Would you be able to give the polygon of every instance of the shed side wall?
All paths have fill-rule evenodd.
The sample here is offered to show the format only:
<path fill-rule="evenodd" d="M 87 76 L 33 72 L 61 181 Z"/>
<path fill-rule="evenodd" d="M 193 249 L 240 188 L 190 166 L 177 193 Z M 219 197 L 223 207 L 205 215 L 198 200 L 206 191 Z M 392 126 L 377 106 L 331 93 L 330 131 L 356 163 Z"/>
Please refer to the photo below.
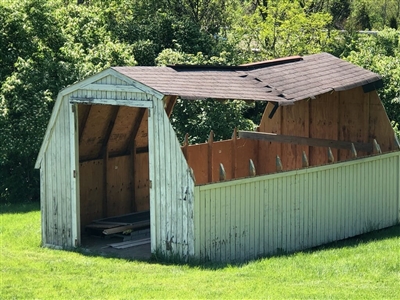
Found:
<path fill-rule="evenodd" d="M 79 235 L 76 222 L 78 220 L 71 215 L 77 211 L 74 207 L 76 204 L 76 172 L 72 168 L 74 164 L 75 151 L 71 153 L 71 149 L 75 148 L 74 140 L 75 134 L 74 130 L 75 126 L 74 121 L 75 120 L 71 105 L 65 96 L 60 98 L 61 102 L 60 109 L 51 135 L 49 141 L 41 166 L 41 198 L 42 220 L 42 244 L 47 245 L 65 248 L 72 247 L 80 241 L 75 241 Z"/>
<path fill-rule="evenodd" d="M 282 173 L 195 187 L 195 256 L 201 260 L 222 261 L 243 261 L 265 255 L 294 251 L 312 247 L 394 225 L 399 222 L 400 193 L 398 184 L 400 180 L 400 151 L 331 165 Z"/>
<path fill-rule="evenodd" d="M 179 142 L 166 114 L 163 105 L 163 101 L 154 101 L 154 105 L 150 113 L 148 121 L 149 127 L 149 147 L 150 177 L 151 182 L 150 195 L 151 226 L 152 252 L 159 251 L 165 255 L 179 255 L 183 260 L 194 253 L 193 236 L 193 210 L 194 182 L 191 176 L 189 167 L 181 150 Z"/>

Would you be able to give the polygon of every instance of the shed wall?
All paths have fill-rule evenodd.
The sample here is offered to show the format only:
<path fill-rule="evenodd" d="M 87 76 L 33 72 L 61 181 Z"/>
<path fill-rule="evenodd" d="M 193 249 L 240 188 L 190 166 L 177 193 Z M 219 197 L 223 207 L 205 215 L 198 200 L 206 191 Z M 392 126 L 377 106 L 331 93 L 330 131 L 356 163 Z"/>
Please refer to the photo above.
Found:
<path fill-rule="evenodd" d="M 364 93 L 362 87 L 358 87 L 349 90 L 318 95 L 315 99 L 298 101 L 292 106 L 280 106 L 271 119 L 269 117 L 274 105 L 273 103 L 268 103 L 259 127 L 259 131 L 286 135 L 366 143 L 372 143 L 373 139 L 377 140 L 383 152 L 391 151 L 396 149 L 393 137 L 394 133 L 384 108 L 376 91 Z M 259 153 L 257 170 L 259 174 L 266 174 L 276 172 L 275 159 L 277 155 L 281 158 L 284 170 L 292 170 L 302 168 L 302 151 L 306 153 L 311 166 L 316 166 L 326 163 L 328 159 L 326 148 L 263 141 L 259 141 Z M 351 151 L 346 149 L 331 149 L 336 161 L 343 161 L 352 158 Z M 372 154 L 359 151 L 357 156 Z"/>
<path fill-rule="evenodd" d="M 76 170 L 75 166 L 77 153 L 74 140 L 76 136 L 75 115 L 72 110 L 72 106 L 64 96 L 59 99 L 61 103 L 53 129 L 48 141 L 47 150 L 44 154 L 40 171 L 41 177 L 41 202 L 42 224 L 42 244 L 67 248 L 75 246 L 79 243 L 80 238 L 79 227 L 77 223 L 79 219 L 79 208 L 77 205 L 77 197 L 76 193 L 77 189 Z"/>
<path fill-rule="evenodd" d="M 149 153 L 150 171 L 149 169 L 151 184 L 150 192 L 151 238 L 152 252 L 160 251 L 165 255 L 178 255 L 183 259 L 194 254 L 193 233 L 193 211 L 194 181 L 191 175 L 190 169 L 181 150 L 179 142 L 166 114 L 163 101 L 155 101 L 148 120 L 149 128 Z"/>
<path fill-rule="evenodd" d="M 323 166 L 282 173 L 195 187 L 195 256 L 201 260 L 222 261 L 243 261 L 261 256 L 304 249 L 394 225 L 399 222 L 400 194 L 400 151 L 391 153 Z"/>

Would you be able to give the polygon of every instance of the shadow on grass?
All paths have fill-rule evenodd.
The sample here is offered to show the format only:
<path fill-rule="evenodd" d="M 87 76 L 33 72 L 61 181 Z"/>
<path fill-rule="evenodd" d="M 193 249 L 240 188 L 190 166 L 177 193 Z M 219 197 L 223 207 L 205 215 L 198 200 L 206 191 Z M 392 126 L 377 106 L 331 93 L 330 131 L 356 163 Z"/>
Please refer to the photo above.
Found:
<path fill-rule="evenodd" d="M 167 257 L 156 252 L 152 255 L 150 259 L 122 257 L 117 254 L 106 255 L 94 252 L 88 252 L 83 248 L 74 249 L 73 251 L 85 256 L 98 257 L 100 256 L 106 258 L 119 259 L 127 261 L 144 262 L 142 263 L 173 266 L 185 266 L 208 270 L 216 270 L 225 268 L 229 266 L 234 266 L 238 267 L 243 266 L 249 263 L 265 259 L 280 257 L 288 257 L 296 254 L 297 253 L 303 253 L 310 254 L 331 249 L 339 249 L 343 248 L 356 247 L 360 245 L 374 241 L 378 241 L 398 237 L 400 237 L 400 224 L 388 228 L 375 231 L 343 240 L 334 242 L 305 250 L 288 253 L 281 251 L 277 254 L 273 255 L 260 257 L 256 259 L 243 262 L 217 263 L 208 261 L 204 262 L 192 259 L 187 262 L 181 262 L 178 256 L 171 255 Z"/>
<path fill-rule="evenodd" d="M 40 209 L 40 203 L 38 202 L 25 202 L 27 203 L 7 204 L 3 204 L 5 203 L 0 204 L 0 214 L 15 214 L 28 213 L 34 211 L 39 211 Z"/>
<path fill-rule="evenodd" d="M 243 262 L 219 263 L 205 262 L 193 261 L 186 263 L 180 263 L 178 259 L 174 259 L 174 257 L 168 258 L 161 256 L 153 255 L 149 263 L 168 265 L 185 265 L 202 269 L 209 269 L 213 270 L 225 268 L 228 266 L 235 266 L 239 267 L 250 263 L 265 259 L 280 257 L 288 257 L 300 253 L 310 254 L 331 249 L 337 249 L 354 247 L 374 241 L 377 241 L 400 237 L 400 224 L 384 229 L 378 230 L 368 233 L 343 240 L 333 242 L 308 249 L 289 253 L 282 251 L 278 251 L 278 253 L 273 255 L 259 257 L 258 259 L 250 260 Z"/>

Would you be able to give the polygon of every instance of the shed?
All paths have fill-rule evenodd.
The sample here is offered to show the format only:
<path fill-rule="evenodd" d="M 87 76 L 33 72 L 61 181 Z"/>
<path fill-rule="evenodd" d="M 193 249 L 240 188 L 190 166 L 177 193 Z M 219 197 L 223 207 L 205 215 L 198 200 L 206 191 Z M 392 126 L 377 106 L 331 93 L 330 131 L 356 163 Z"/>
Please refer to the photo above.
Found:
<path fill-rule="evenodd" d="M 63 248 L 80 246 L 83 229 L 94 220 L 150 210 L 151 251 L 180 257 L 183 261 L 192 258 L 202 261 L 243 261 L 266 255 L 300 250 L 397 224 L 400 220 L 400 146 L 376 91 L 383 84 L 380 76 L 325 53 L 292 57 L 232 67 L 193 66 L 145 67 L 113 67 L 66 88 L 58 95 L 35 166 L 40 169 L 41 187 L 42 245 Z M 212 133 L 207 143 L 181 146 L 169 121 L 177 97 L 189 101 L 193 99 L 233 99 L 268 102 L 260 124 L 254 132 L 234 132 L 232 139 L 214 142 Z"/>

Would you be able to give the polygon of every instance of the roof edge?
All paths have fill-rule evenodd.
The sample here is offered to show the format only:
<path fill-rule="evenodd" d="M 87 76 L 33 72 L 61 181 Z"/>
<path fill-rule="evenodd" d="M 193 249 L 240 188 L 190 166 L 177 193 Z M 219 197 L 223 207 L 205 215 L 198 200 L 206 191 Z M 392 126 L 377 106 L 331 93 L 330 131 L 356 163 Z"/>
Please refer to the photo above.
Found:
<path fill-rule="evenodd" d="M 198 65 L 180 64 L 176 64 L 168 65 L 166 66 L 178 71 L 185 71 L 193 69 L 200 70 L 198 69 L 207 70 L 230 71 L 245 71 L 274 66 L 290 63 L 301 61 L 304 59 L 300 56 L 290 56 L 288 57 L 280 58 L 269 60 L 238 65 L 232 66 L 210 65 Z"/>

